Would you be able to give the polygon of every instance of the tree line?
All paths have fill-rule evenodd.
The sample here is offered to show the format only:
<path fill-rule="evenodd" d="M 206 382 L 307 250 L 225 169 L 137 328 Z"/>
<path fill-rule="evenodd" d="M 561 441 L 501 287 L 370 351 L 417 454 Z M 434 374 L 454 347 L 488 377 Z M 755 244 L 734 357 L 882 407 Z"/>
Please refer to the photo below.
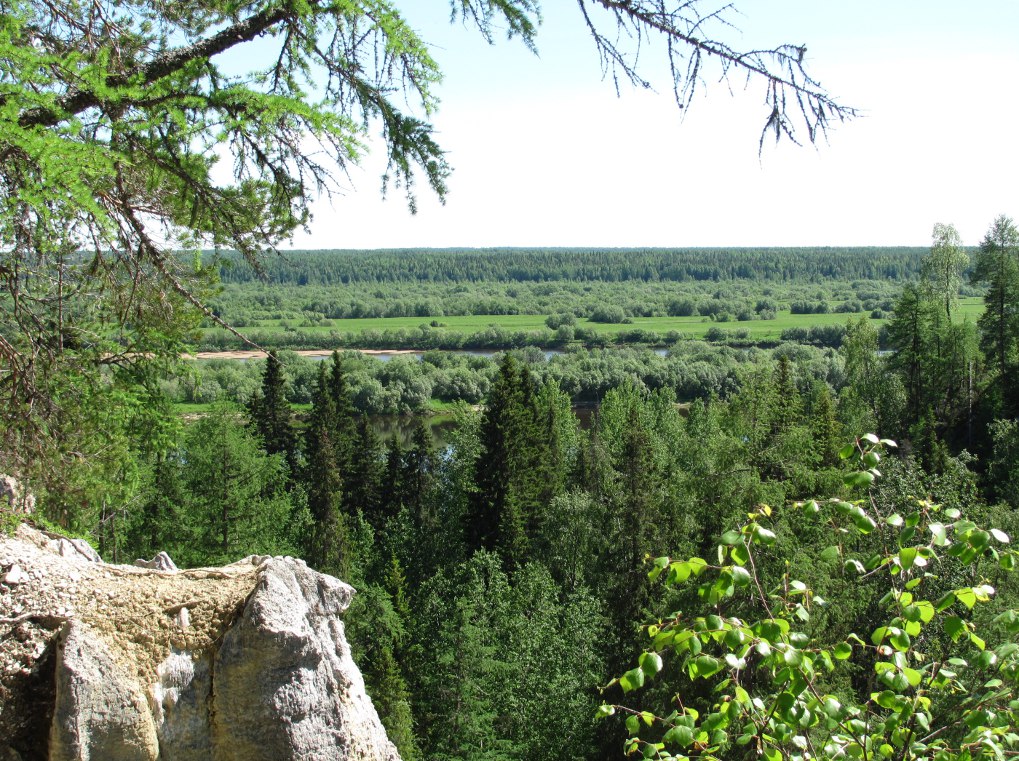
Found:
<path fill-rule="evenodd" d="M 597 249 L 577 248 L 530 249 L 457 249 L 333 250 L 294 251 L 252 266 L 232 252 L 205 252 L 205 259 L 218 265 L 222 283 L 244 283 L 261 279 L 275 285 L 317 285 L 449 282 L 453 283 L 575 281 L 589 282 L 757 280 L 783 282 L 813 282 L 832 279 L 905 280 L 916 274 L 925 251 L 922 247 L 802 247 L 790 248 Z"/>

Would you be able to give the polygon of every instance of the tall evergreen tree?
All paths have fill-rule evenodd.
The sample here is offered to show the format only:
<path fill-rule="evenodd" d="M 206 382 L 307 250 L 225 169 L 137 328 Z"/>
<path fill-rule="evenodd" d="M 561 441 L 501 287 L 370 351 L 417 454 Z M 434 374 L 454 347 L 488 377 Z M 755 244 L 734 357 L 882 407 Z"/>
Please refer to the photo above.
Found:
<path fill-rule="evenodd" d="M 418 418 L 411 436 L 411 442 L 404 456 L 401 483 L 404 505 L 408 510 L 416 526 L 420 531 L 431 519 L 427 514 L 427 503 L 430 490 L 434 479 L 435 455 L 431 437 L 424 422 Z"/>
<path fill-rule="evenodd" d="M 330 425 L 330 430 L 334 451 L 341 474 L 347 475 L 351 464 L 356 434 L 355 412 L 351 393 L 342 364 L 340 353 L 335 350 L 332 354 L 327 386 L 332 406 L 332 419 Z"/>
<path fill-rule="evenodd" d="M 291 477 L 296 476 L 298 467 L 297 452 L 297 438 L 292 419 L 292 411 L 286 396 L 285 388 L 286 384 L 282 366 L 275 352 L 270 352 L 267 357 L 261 385 L 260 392 L 252 396 L 248 409 L 250 417 L 267 453 L 282 455 L 290 470 Z"/>
<path fill-rule="evenodd" d="M 364 415 L 357 420 L 355 441 L 352 451 L 350 467 L 345 480 L 345 509 L 352 514 L 361 513 L 377 531 L 382 528 L 381 511 L 381 492 L 385 469 L 382 445 L 369 419 Z"/>
<path fill-rule="evenodd" d="M 350 569 L 349 546 L 347 523 L 342 512 L 343 496 L 343 479 L 338 467 L 332 440 L 333 433 L 334 407 L 332 398 L 328 391 L 324 366 L 320 366 L 318 383 L 313 402 L 306 435 L 304 481 L 308 499 L 308 506 L 313 522 L 306 540 L 306 560 L 318 570 L 345 578 Z"/>
<path fill-rule="evenodd" d="M 823 467 L 832 468 L 839 464 L 838 452 L 844 443 L 842 428 L 837 417 L 835 405 L 827 384 L 822 381 L 815 381 L 810 406 L 809 422 L 815 447 L 819 457 L 819 464 Z"/>
<path fill-rule="evenodd" d="M 246 554 L 294 554 L 297 549 L 292 541 L 292 531 L 303 526 L 303 521 L 295 512 L 294 495 L 283 490 L 286 474 L 281 454 L 266 455 L 253 435 L 238 422 L 236 409 L 225 407 L 216 409 L 190 426 L 186 434 L 184 458 L 187 464 L 184 473 L 187 495 L 180 535 L 187 538 L 175 548 L 185 563 L 228 562 Z"/>
<path fill-rule="evenodd" d="M 385 453 L 385 474 L 380 492 L 380 527 L 387 520 L 395 518 L 403 508 L 404 490 L 403 485 L 405 452 L 398 435 L 394 435 L 386 442 Z"/>
<path fill-rule="evenodd" d="M 936 345 L 937 327 L 941 325 L 939 304 L 933 300 L 925 289 L 913 284 L 908 284 L 896 304 L 893 317 L 887 327 L 889 342 L 894 351 L 888 362 L 901 375 L 907 394 L 907 412 L 910 424 L 919 421 L 936 402 L 938 395 L 937 385 L 939 381 L 936 370 L 939 355 Z"/>
<path fill-rule="evenodd" d="M 773 401 L 774 406 L 771 415 L 771 429 L 773 435 L 789 429 L 798 422 L 802 413 L 802 400 L 796 384 L 792 364 L 786 354 L 781 354 L 775 372 L 775 391 Z"/>
<path fill-rule="evenodd" d="M 503 358 L 487 399 L 480 430 L 481 450 L 476 466 L 475 479 L 477 490 L 472 496 L 466 528 L 469 549 L 492 549 L 500 544 L 506 530 L 513 530 L 519 516 L 506 517 L 507 511 L 515 509 L 511 506 L 510 484 L 512 475 L 511 450 L 516 436 L 517 422 L 521 415 L 520 368 L 512 355 L 508 353 Z"/>
<path fill-rule="evenodd" d="M 992 224 L 980 246 L 972 276 L 973 281 L 989 284 L 984 298 L 985 310 L 977 322 L 981 332 L 980 344 L 990 363 L 994 377 L 993 381 L 998 391 L 1001 416 L 1010 416 L 1019 412 L 1019 230 L 1011 218 L 1001 215 Z"/>

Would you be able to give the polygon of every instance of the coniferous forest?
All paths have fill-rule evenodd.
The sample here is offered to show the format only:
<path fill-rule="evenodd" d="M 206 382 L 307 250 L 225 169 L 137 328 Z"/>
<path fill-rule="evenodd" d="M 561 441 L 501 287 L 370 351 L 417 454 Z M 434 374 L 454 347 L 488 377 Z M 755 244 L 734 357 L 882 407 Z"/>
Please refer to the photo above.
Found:
<path fill-rule="evenodd" d="M 446 199 L 453 155 L 433 121 L 443 79 L 436 43 L 407 20 L 411 2 L 149 2 L 16 0 L 0 11 L 0 473 L 14 474 L 36 497 L 40 525 L 89 540 L 114 563 L 167 551 L 181 567 L 224 563 L 252 553 L 297 555 L 358 589 L 344 626 L 387 731 L 406 761 L 542 761 L 546 759 L 987 760 L 1019 757 L 1019 590 L 1016 579 L 1019 494 L 1019 229 L 1007 215 L 994 220 L 977 248 L 966 248 L 952 225 L 936 224 L 930 248 L 804 249 L 477 250 L 277 252 L 309 223 L 320 195 L 343 194 L 370 147 L 383 157 L 382 193 L 395 192 L 416 212 L 419 190 Z M 770 42 L 745 50 L 734 5 L 688 0 L 577 0 L 578 18 L 610 82 L 669 93 L 683 111 L 709 86 L 736 93 L 752 86 L 760 109 L 760 141 L 817 142 L 861 112 L 823 89 L 805 45 Z M 444 14 L 488 43 L 505 36 L 534 52 L 542 13 L 539 0 L 454 0 Z M 268 349 L 259 361 L 195 364 L 197 350 Z M 378 414 L 416 414 L 407 433 L 381 435 Z M 388 362 L 340 349 L 418 350 Z M 438 410 L 453 418 L 440 440 L 425 423 Z M 326 361 L 303 361 L 294 350 L 331 352 Z M 0 525 L 9 531 L 21 517 L 3 509 Z M 885 167 L 876 182 L 900 181 Z"/>
<path fill-rule="evenodd" d="M 1017 594 L 1011 538 L 1019 533 L 1016 406 L 1019 353 L 1019 237 L 1011 220 L 997 219 L 976 255 L 941 239 L 910 267 L 884 322 L 846 313 L 836 349 L 786 341 L 758 348 L 684 340 L 664 350 L 578 347 L 559 356 L 509 349 L 474 358 L 436 352 L 387 362 L 338 351 L 325 361 L 227 361 L 250 385 L 182 417 L 166 391 L 218 377 L 191 364 L 151 386 L 152 402 L 126 416 L 107 440 L 120 442 L 114 479 L 56 463 L 36 481 L 49 520 L 90 536 L 109 560 L 148 557 L 163 549 L 182 565 L 222 563 L 250 553 L 295 554 L 359 589 L 346 621 L 357 659 L 387 729 L 406 759 L 615 758 L 623 752 L 765 758 L 809 740 L 845 748 L 923 745 L 937 759 L 974 747 L 1015 749 Z M 465 382 L 446 397 L 454 423 L 438 443 L 419 414 L 409 434 L 379 437 L 366 388 L 406 386 L 448 370 Z M 960 288 L 983 293 L 983 312 L 975 322 L 958 314 Z M 901 717 L 933 729 L 904 737 Z M 588 403 L 582 425 L 574 405 Z"/>

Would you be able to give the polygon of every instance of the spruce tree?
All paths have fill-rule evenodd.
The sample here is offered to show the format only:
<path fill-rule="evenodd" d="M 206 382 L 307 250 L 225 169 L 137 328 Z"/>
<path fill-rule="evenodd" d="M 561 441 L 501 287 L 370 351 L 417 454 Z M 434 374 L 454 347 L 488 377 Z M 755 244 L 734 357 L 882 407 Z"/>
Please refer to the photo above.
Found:
<path fill-rule="evenodd" d="M 342 577 L 349 572 L 349 541 L 347 535 L 347 525 L 341 510 L 343 502 L 343 480 L 337 465 L 332 439 L 332 422 L 334 418 L 334 405 L 328 389 L 324 367 L 320 367 L 317 389 L 313 401 L 306 438 L 304 480 L 308 498 L 308 507 L 313 521 L 306 543 L 306 558 L 311 566 L 320 571 Z"/>
<path fill-rule="evenodd" d="M 404 451 L 398 435 L 394 434 L 387 442 L 385 455 L 386 461 L 383 481 L 380 491 L 380 511 L 379 526 L 383 526 L 385 521 L 393 518 L 399 514 L 402 508 L 404 493 L 403 487 L 404 465 Z"/>
<path fill-rule="evenodd" d="M 385 469 L 381 442 L 368 418 L 362 415 L 356 423 L 356 438 L 352 449 L 350 467 L 345 480 L 346 491 L 345 510 L 352 515 L 360 512 L 377 531 L 382 528 L 381 511 L 381 492 Z"/>
<path fill-rule="evenodd" d="M 839 463 L 838 451 L 842 446 L 844 439 L 841 426 L 837 418 L 835 406 L 827 385 L 822 381 L 815 381 L 809 420 L 813 439 L 819 458 L 821 466 L 829 468 L 836 467 Z"/>
<path fill-rule="evenodd" d="M 331 357 L 331 366 L 328 378 L 328 394 L 332 403 L 332 417 L 330 425 L 330 431 L 337 463 L 341 473 L 347 475 L 351 464 L 356 434 L 355 413 L 350 391 L 343 368 L 339 352 L 334 351 Z"/>
<path fill-rule="evenodd" d="M 514 436 L 514 423 L 519 414 L 519 367 L 512 355 L 507 353 L 504 357 L 487 399 L 480 430 L 481 453 L 476 466 L 475 481 L 477 488 L 470 502 L 466 528 L 469 550 L 492 549 L 499 543 L 502 532 L 513 529 L 514 520 L 504 520 L 512 474 L 510 454 Z"/>
<path fill-rule="evenodd" d="M 402 472 L 401 485 L 403 496 L 403 503 L 409 511 L 418 530 L 429 521 L 426 514 L 427 500 L 434 477 L 434 449 L 430 434 L 424 422 L 418 418 L 413 431 L 409 448 L 405 452 Z"/>
<path fill-rule="evenodd" d="M 248 412 L 256 432 L 261 439 L 267 454 L 281 454 L 290 469 L 291 479 L 295 476 L 298 468 L 297 451 L 297 439 L 292 420 L 292 410 L 286 398 L 285 388 L 286 382 L 281 364 L 275 352 L 270 352 L 267 357 L 260 392 L 255 394 L 249 403 Z"/>
<path fill-rule="evenodd" d="M 798 422 L 802 412 L 802 402 L 796 384 L 791 363 L 787 355 L 783 354 L 779 358 L 778 364 L 775 372 L 775 391 L 773 399 L 773 409 L 771 415 L 771 429 L 773 435 L 787 430 Z"/>

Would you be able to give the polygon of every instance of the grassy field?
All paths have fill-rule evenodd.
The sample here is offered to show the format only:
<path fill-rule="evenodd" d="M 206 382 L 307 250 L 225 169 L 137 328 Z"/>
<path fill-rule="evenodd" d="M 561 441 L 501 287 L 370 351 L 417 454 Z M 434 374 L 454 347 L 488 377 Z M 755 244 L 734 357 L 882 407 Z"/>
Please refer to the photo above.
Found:
<path fill-rule="evenodd" d="M 593 329 L 599 334 L 610 336 L 635 329 L 649 330 L 663 335 L 671 331 L 677 331 L 691 338 L 701 338 L 713 327 L 729 330 L 747 330 L 751 339 L 763 341 L 777 340 L 786 328 L 842 324 L 859 315 L 842 313 L 816 314 L 793 314 L 782 310 L 774 320 L 715 322 L 703 317 L 665 317 L 633 318 L 630 324 L 607 324 L 591 322 L 585 319 L 578 320 L 577 327 Z M 360 334 L 368 331 L 405 330 L 428 326 L 433 319 L 418 317 L 333 320 L 332 325 L 308 327 L 287 326 L 283 320 L 264 321 L 241 330 L 274 333 L 281 333 L 294 328 L 305 335 L 321 335 L 325 344 L 331 333 Z M 430 327 L 431 330 L 473 334 L 494 325 L 512 331 L 537 331 L 545 328 L 545 315 L 472 315 L 435 318 L 440 327 Z M 975 320 L 983 312 L 983 302 L 978 296 L 961 300 L 960 318 Z M 208 335 L 222 334 L 222 330 L 217 328 L 206 331 Z M 881 324 L 885 320 L 874 320 L 875 324 Z"/>

